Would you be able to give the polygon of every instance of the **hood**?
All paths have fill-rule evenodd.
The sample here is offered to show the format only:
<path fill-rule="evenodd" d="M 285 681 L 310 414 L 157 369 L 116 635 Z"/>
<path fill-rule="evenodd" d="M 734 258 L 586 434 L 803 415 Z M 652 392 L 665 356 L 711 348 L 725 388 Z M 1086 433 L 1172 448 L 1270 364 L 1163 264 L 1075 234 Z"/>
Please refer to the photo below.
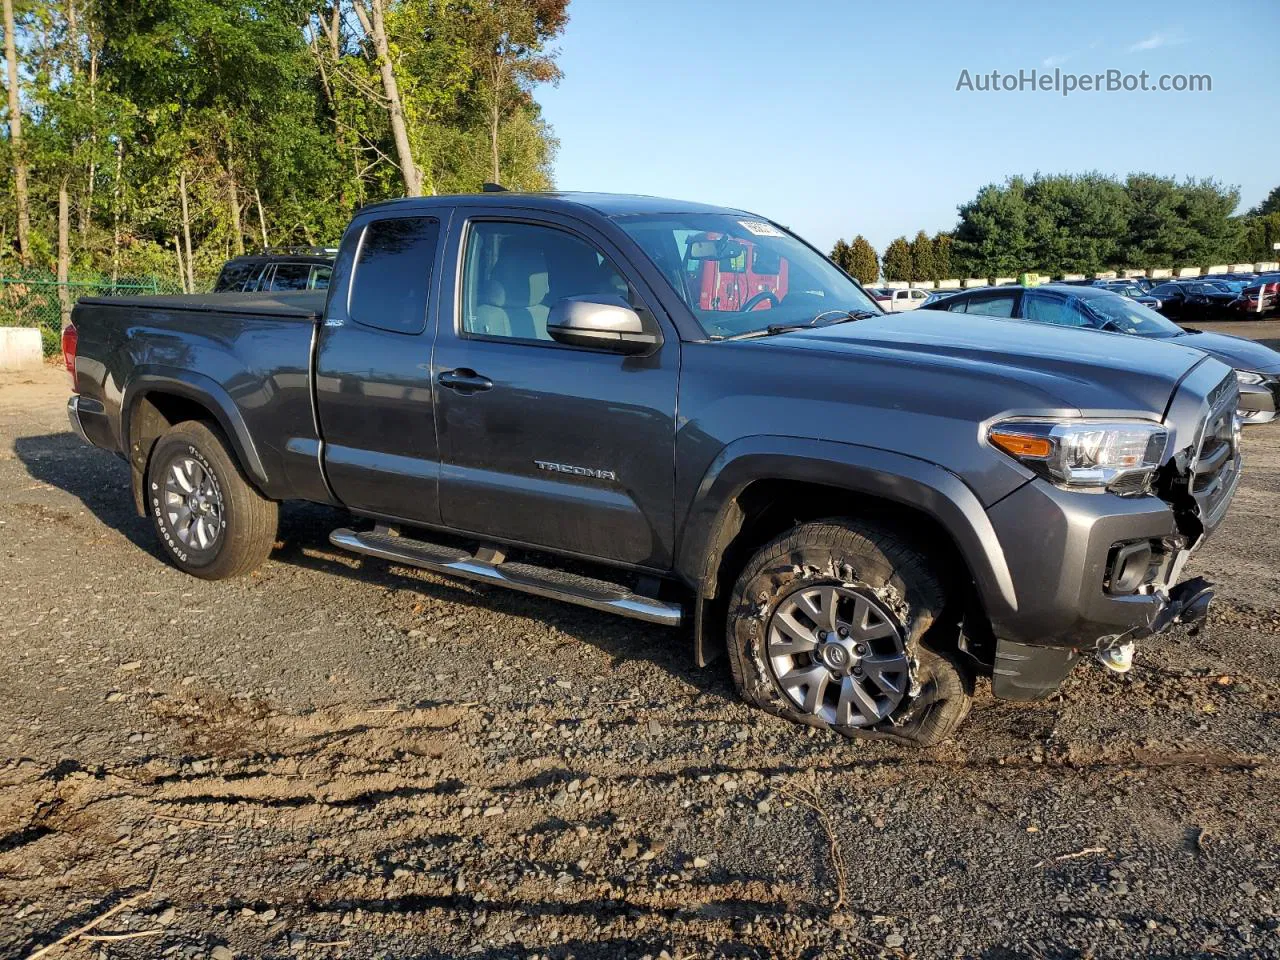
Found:
<path fill-rule="evenodd" d="M 1280 373 L 1280 352 L 1253 340 L 1226 334 L 1189 330 L 1182 334 L 1168 339 L 1174 343 L 1201 350 L 1237 369 L 1265 373 Z"/>
<path fill-rule="evenodd" d="M 1177 382 L 1205 356 L 1181 344 L 1105 332 L 929 310 L 918 310 L 779 335 L 765 341 L 780 347 L 858 356 L 883 365 L 901 365 L 903 375 L 928 377 L 931 369 L 949 381 L 969 378 L 990 386 L 1004 381 L 1010 388 L 1008 409 L 1020 404 L 1068 407 L 1082 412 L 1136 410 L 1162 417 Z M 949 402 L 964 405 L 967 398 L 953 394 Z"/>

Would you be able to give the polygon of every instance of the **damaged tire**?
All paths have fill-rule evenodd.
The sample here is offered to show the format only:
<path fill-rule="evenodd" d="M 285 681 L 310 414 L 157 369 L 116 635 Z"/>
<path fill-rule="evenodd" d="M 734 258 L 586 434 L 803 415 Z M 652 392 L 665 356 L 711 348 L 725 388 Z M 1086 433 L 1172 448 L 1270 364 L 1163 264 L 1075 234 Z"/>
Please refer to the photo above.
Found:
<path fill-rule="evenodd" d="M 801 524 L 761 548 L 745 566 L 730 597 L 727 630 L 730 665 L 737 690 L 746 701 L 784 718 L 851 736 L 882 736 L 930 747 L 950 737 L 969 712 L 973 681 L 951 655 L 924 647 L 922 639 L 942 612 L 946 598 L 941 582 L 930 570 L 924 556 L 891 532 L 854 520 L 834 519 Z"/>

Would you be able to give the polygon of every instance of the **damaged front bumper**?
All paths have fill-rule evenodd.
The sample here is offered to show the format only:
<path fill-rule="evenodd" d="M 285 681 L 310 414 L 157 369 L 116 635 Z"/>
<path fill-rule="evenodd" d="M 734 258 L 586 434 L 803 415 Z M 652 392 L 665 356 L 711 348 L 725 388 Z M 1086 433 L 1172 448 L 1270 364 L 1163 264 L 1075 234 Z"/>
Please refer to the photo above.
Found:
<path fill-rule="evenodd" d="M 1048 647 L 1023 643 L 1003 638 L 997 640 L 992 675 L 993 694 L 998 698 L 1024 701 L 1041 699 L 1055 692 L 1081 658 L 1082 651 L 1068 647 Z M 1132 642 L 1165 631 L 1175 624 L 1193 624 L 1205 618 L 1214 595 L 1212 585 L 1203 578 L 1194 578 L 1177 585 L 1161 598 L 1151 620 L 1146 624 L 1135 628 L 1126 635 L 1102 639 L 1098 653 L 1124 646 L 1132 646 Z"/>

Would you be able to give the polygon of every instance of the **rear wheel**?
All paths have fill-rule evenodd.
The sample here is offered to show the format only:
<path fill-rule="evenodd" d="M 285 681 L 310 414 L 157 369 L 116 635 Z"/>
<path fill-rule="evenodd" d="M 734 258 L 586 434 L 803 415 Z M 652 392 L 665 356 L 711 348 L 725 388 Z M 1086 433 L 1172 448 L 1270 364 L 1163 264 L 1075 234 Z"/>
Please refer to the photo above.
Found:
<path fill-rule="evenodd" d="M 729 604 L 728 641 L 731 668 L 737 688 L 744 699 L 777 715 L 844 734 L 889 736 L 927 747 L 948 738 L 969 712 L 973 682 L 950 655 L 927 648 L 920 642 L 944 607 L 945 593 L 921 554 L 890 532 L 850 520 L 828 520 L 799 525 L 760 549 L 741 573 Z"/>
<path fill-rule="evenodd" d="M 260 565 L 271 552 L 277 533 L 278 505 L 260 495 L 244 476 L 216 425 L 199 421 L 187 421 L 170 428 L 157 442 L 148 466 L 146 482 L 148 510 L 165 555 L 181 570 L 204 579 L 221 579 L 244 574 Z"/>

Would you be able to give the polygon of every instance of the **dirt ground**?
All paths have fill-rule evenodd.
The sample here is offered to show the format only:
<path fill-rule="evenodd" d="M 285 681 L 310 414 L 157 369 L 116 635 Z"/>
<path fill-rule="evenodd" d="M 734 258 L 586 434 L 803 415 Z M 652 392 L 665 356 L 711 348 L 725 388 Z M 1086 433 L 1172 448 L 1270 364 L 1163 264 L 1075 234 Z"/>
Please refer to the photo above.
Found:
<path fill-rule="evenodd" d="M 0 380 L 0 640 L 0 956 L 24 958 L 114 909 L 114 913 L 48 955 L 135 958 L 508 958 L 941 956 L 1280 956 L 1280 425 L 1246 431 L 1246 476 L 1228 520 L 1191 567 L 1221 586 L 1210 621 L 1194 636 L 1181 628 L 1142 645 L 1134 672 L 1122 679 L 1083 663 L 1056 699 L 1027 706 L 994 701 L 982 682 L 973 715 L 956 740 L 927 752 L 840 740 L 750 710 L 736 702 L 724 663 L 694 669 L 687 635 L 339 553 L 326 540 L 344 515 L 307 504 L 284 508 L 279 549 L 258 573 L 213 584 L 183 576 L 160 559 L 148 522 L 132 513 L 124 462 L 78 442 L 65 423 L 66 374 L 55 368 Z M 1279 324 L 1231 326 L 1231 331 L 1280 340 Z"/>

